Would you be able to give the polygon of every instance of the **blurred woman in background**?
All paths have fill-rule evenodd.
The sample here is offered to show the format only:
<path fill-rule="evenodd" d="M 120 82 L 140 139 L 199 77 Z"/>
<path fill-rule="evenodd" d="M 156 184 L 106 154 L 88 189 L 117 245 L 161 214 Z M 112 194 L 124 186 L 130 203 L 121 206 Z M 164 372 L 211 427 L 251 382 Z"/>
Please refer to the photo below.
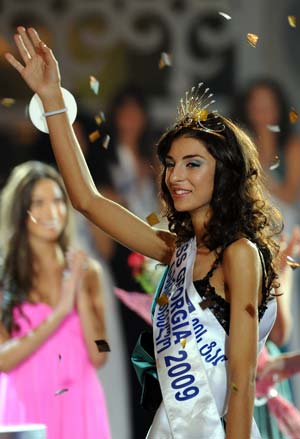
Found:
<path fill-rule="evenodd" d="M 0 425 L 39 423 L 47 425 L 47 439 L 67 438 L 78 439 L 109 439 L 110 435 L 104 395 L 96 371 L 106 360 L 106 353 L 98 351 L 95 340 L 105 338 L 104 313 L 102 299 L 100 268 L 81 251 L 68 251 L 71 241 L 71 215 L 69 202 L 62 182 L 56 170 L 46 164 L 31 161 L 17 166 L 11 174 L 1 196 L 2 298 L 0 332 L 0 392 L 1 396 Z"/>

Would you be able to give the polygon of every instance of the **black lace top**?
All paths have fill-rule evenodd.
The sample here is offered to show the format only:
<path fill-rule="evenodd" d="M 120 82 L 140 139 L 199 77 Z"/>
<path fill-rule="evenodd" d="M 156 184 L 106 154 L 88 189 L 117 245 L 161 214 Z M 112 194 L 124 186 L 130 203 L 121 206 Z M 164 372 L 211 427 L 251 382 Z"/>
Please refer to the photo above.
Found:
<path fill-rule="evenodd" d="M 204 309 L 208 307 L 212 312 L 222 326 L 225 330 L 227 334 L 229 334 L 230 314 L 230 303 L 226 301 L 223 297 L 217 294 L 214 287 L 210 283 L 210 279 L 218 266 L 221 260 L 221 255 L 215 261 L 210 270 L 203 279 L 194 281 L 194 285 L 197 291 L 203 300 L 201 303 L 201 307 Z M 262 301 L 258 308 L 258 315 L 259 321 L 261 320 L 267 307 L 268 300 L 265 275 L 265 271 L 264 262 L 262 256 L 259 252 L 263 270 L 263 278 Z"/>

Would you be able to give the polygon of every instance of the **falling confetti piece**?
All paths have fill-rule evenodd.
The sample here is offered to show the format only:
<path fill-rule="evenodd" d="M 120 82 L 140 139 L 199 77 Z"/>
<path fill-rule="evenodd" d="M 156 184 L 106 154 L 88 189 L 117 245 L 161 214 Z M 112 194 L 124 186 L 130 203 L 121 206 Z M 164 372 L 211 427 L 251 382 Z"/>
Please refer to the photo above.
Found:
<path fill-rule="evenodd" d="M 296 110 L 294 109 L 292 109 L 289 113 L 289 119 L 292 124 L 295 124 L 298 119 L 298 114 Z"/>
<path fill-rule="evenodd" d="M 10 98 L 3 98 L 1 101 L 1 105 L 3 105 L 5 107 L 9 108 L 13 105 L 14 105 L 16 101 L 14 100 L 16 99 Z"/>
<path fill-rule="evenodd" d="M 97 95 L 98 95 L 100 85 L 98 80 L 93 76 L 91 74 L 90 79 L 90 87 L 93 92 Z"/>
<path fill-rule="evenodd" d="M 92 141 L 92 143 L 96 141 L 96 140 L 100 138 L 100 134 L 99 130 L 97 130 L 89 134 L 89 139 L 91 143 Z"/>
<path fill-rule="evenodd" d="M 278 168 L 280 164 L 280 160 L 278 156 L 275 156 L 275 157 L 270 166 L 269 167 L 270 170 L 272 171 Z"/>
<path fill-rule="evenodd" d="M 171 55 L 165 52 L 162 52 L 161 55 L 159 63 L 159 68 L 162 69 L 166 67 L 170 67 L 172 65 L 171 56 Z"/>
<path fill-rule="evenodd" d="M 296 28 L 296 17 L 297 16 L 291 15 L 289 16 L 288 17 L 288 22 L 291 27 Z"/>
<path fill-rule="evenodd" d="M 226 20 L 231 20 L 232 17 L 226 13 L 222 12 L 218 12 L 220 16 L 224 17 Z"/>
<path fill-rule="evenodd" d="M 60 395 L 64 393 L 68 392 L 69 389 L 67 388 L 63 388 L 61 389 L 56 391 L 55 394 L 56 395 Z"/>
<path fill-rule="evenodd" d="M 99 352 L 109 352 L 111 351 L 109 345 L 105 340 L 101 339 L 99 340 L 95 340 L 95 342 L 97 346 Z"/>
<path fill-rule="evenodd" d="M 287 257 L 287 265 L 291 267 L 294 271 L 295 269 L 300 267 L 300 262 L 295 261 L 292 257 L 288 256 Z"/>
<path fill-rule="evenodd" d="M 163 306 L 167 304 L 169 300 L 167 295 L 164 293 L 162 294 L 161 295 L 161 296 L 157 298 L 157 302 L 159 306 Z"/>
<path fill-rule="evenodd" d="M 181 343 L 182 348 L 185 348 L 186 344 L 186 338 L 184 338 L 180 340 L 180 345 Z"/>
<path fill-rule="evenodd" d="M 153 212 L 147 216 L 146 219 L 146 220 L 150 226 L 153 226 L 159 223 L 160 221 L 156 213 L 154 212 Z"/>
<path fill-rule="evenodd" d="M 236 384 L 235 383 L 231 383 L 231 390 L 234 390 L 232 391 L 237 392 L 238 390 L 238 388 Z"/>
<path fill-rule="evenodd" d="M 205 300 L 201 300 L 203 301 L 199 303 L 199 304 L 201 308 L 202 309 L 204 310 L 212 305 L 213 305 L 214 301 L 210 299 L 203 299 Z"/>
<path fill-rule="evenodd" d="M 258 42 L 259 38 L 256 34 L 248 33 L 247 36 L 247 40 L 250 45 L 255 48 L 256 48 L 256 46 Z"/>
<path fill-rule="evenodd" d="M 107 133 L 107 135 L 105 135 L 105 137 L 102 143 L 102 145 L 104 149 L 108 149 L 108 148 L 110 141 L 110 137 Z"/>
<path fill-rule="evenodd" d="M 277 125 L 267 125 L 267 129 L 272 132 L 277 133 L 279 133 L 281 130 L 279 126 Z"/>
<path fill-rule="evenodd" d="M 102 112 L 98 113 L 95 117 L 95 121 L 98 126 L 100 126 L 104 121 L 105 123 L 105 114 Z"/>
<path fill-rule="evenodd" d="M 254 306 L 252 304 L 248 304 L 245 308 L 245 309 L 247 312 L 251 317 L 255 317 L 256 313 Z"/>

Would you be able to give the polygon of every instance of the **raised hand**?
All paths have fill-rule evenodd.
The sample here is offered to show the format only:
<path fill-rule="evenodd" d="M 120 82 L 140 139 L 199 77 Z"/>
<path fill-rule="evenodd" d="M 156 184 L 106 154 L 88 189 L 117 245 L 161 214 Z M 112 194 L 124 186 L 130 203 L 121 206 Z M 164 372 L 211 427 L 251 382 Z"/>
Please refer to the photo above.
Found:
<path fill-rule="evenodd" d="M 55 91 L 60 88 L 60 74 L 58 64 L 52 52 L 41 40 L 36 30 L 32 28 L 26 29 L 21 26 L 17 28 L 18 33 L 14 35 L 14 39 L 23 63 L 19 61 L 10 53 L 6 53 L 5 57 L 10 64 L 17 70 L 30 88 L 41 97 L 46 96 L 53 90 Z"/>

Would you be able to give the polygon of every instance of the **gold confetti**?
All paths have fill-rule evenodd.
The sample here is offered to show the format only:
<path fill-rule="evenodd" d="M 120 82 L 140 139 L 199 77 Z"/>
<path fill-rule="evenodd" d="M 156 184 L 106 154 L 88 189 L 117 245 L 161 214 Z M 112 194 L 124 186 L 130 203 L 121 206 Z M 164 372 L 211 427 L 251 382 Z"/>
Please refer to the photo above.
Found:
<path fill-rule="evenodd" d="M 171 55 L 165 52 L 162 52 L 161 55 L 159 63 L 159 68 L 162 69 L 166 67 L 170 67 L 172 65 L 171 56 Z"/>
<path fill-rule="evenodd" d="M 277 133 L 279 133 L 281 130 L 279 126 L 277 125 L 267 125 L 267 129 L 272 132 Z"/>
<path fill-rule="evenodd" d="M 209 307 L 213 305 L 214 303 L 215 302 L 211 299 L 205 299 L 203 300 L 202 300 L 199 304 L 201 308 L 202 309 L 204 310 Z"/>
<path fill-rule="evenodd" d="M 107 134 L 104 139 L 102 143 L 102 145 L 104 149 L 108 149 L 108 148 L 110 141 L 110 136 Z"/>
<path fill-rule="evenodd" d="M 257 44 L 259 39 L 258 35 L 250 33 L 248 33 L 247 36 L 247 40 L 250 45 L 255 48 Z"/>
<path fill-rule="evenodd" d="M 235 383 L 231 383 L 231 390 L 235 392 L 239 391 L 238 390 L 238 388 L 236 384 Z"/>
<path fill-rule="evenodd" d="M 160 295 L 161 296 L 156 299 L 158 300 L 156 300 L 159 306 L 163 306 L 167 304 L 169 300 L 167 295 L 164 293 Z"/>
<path fill-rule="evenodd" d="M 60 395 L 64 393 L 68 392 L 68 388 L 64 388 L 57 390 L 55 393 L 55 395 Z"/>
<path fill-rule="evenodd" d="M 296 123 L 298 119 L 298 114 L 297 112 L 293 107 L 289 113 L 289 119 L 292 124 L 295 124 Z"/>
<path fill-rule="evenodd" d="M 153 212 L 147 216 L 146 219 L 146 220 L 150 226 L 153 226 L 159 223 L 160 221 L 156 213 L 154 212 Z"/>
<path fill-rule="evenodd" d="M 269 167 L 270 170 L 272 171 L 278 168 L 280 164 L 280 160 L 278 156 L 275 156 L 274 160 L 271 163 Z"/>
<path fill-rule="evenodd" d="M 288 256 L 287 257 L 287 265 L 291 267 L 294 271 L 295 269 L 300 267 L 300 262 L 295 261 L 292 257 Z"/>
<path fill-rule="evenodd" d="M 250 316 L 254 318 L 256 314 L 256 311 L 253 305 L 252 304 L 248 304 L 245 308 L 245 309 Z"/>
<path fill-rule="evenodd" d="M 223 17 L 227 20 L 231 20 L 232 17 L 226 13 L 222 12 L 218 12 L 219 15 Z"/>
<path fill-rule="evenodd" d="M 184 347 L 185 349 L 186 343 L 186 338 L 182 338 L 180 341 L 180 343 L 183 349 Z"/>
<path fill-rule="evenodd" d="M 16 100 L 12 98 L 3 98 L 1 101 L 1 105 L 3 105 L 5 107 L 9 108 L 13 105 L 15 104 Z"/>
<path fill-rule="evenodd" d="M 92 141 L 92 143 L 96 141 L 96 140 L 100 138 L 100 134 L 99 130 L 97 130 L 89 134 L 89 139 L 91 143 Z"/>
<path fill-rule="evenodd" d="M 97 95 L 98 95 L 100 85 L 99 82 L 96 77 L 95 77 L 91 75 L 90 78 L 90 87 L 93 92 Z"/>
<path fill-rule="evenodd" d="M 288 17 L 288 22 L 291 27 L 296 28 L 296 17 L 297 16 L 291 15 L 289 16 Z"/>
<path fill-rule="evenodd" d="M 105 123 L 105 116 L 103 112 L 98 113 L 95 117 L 95 121 L 98 126 L 100 126 L 104 121 Z"/>

